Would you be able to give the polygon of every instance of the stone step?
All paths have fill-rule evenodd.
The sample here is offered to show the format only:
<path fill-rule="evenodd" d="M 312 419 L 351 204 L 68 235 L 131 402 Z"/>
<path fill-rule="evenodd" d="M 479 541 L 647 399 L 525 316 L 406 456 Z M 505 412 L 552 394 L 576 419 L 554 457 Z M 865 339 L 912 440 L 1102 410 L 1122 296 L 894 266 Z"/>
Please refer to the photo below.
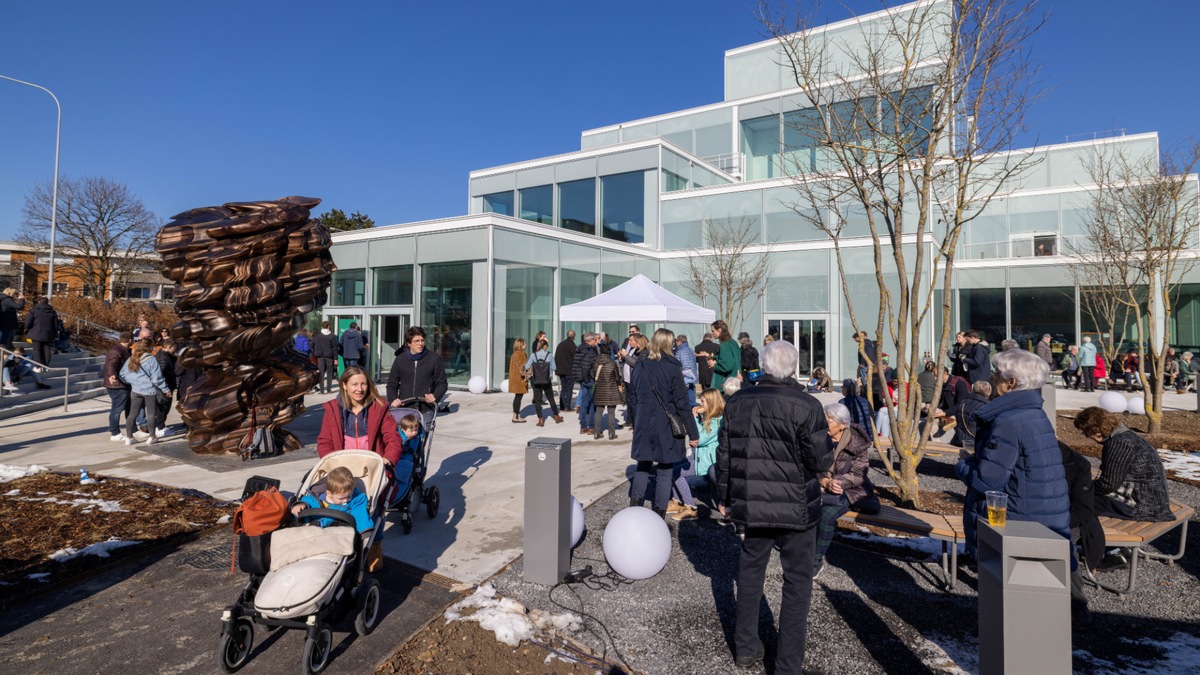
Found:
<path fill-rule="evenodd" d="M 57 390 L 38 391 L 34 394 L 24 394 L 19 397 L 4 396 L 0 401 L 0 420 L 13 418 L 31 413 L 55 408 L 63 405 L 62 389 Z M 67 399 L 72 403 L 107 395 L 106 391 L 102 386 L 78 391 L 73 391 Z M 11 405 L 6 402 L 15 401 Z"/>

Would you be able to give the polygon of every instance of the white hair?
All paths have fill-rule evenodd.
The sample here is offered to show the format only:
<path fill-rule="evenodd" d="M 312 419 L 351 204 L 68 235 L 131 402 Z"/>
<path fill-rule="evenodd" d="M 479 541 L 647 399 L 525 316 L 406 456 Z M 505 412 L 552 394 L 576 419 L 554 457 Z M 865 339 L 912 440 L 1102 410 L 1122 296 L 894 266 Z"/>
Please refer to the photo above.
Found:
<path fill-rule="evenodd" d="M 798 351 L 791 343 L 781 340 L 776 340 L 764 346 L 761 353 L 761 368 L 769 375 L 782 379 L 792 377 L 796 371 L 798 360 Z"/>
<path fill-rule="evenodd" d="M 842 425 L 849 425 L 851 421 L 850 413 L 847 407 L 843 404 L 839 402 L 835 402 L 828 405 L 824 406 L 824 413 L 826 417 Z"/>
<path fill-rule="evenodd" d="M 1022 350 L 1001 351 L 993 357 L 993 363 L 996 371 L 1002 379 L 1015 381 L 1015 390 L 1039 389 L 1046 383 L 1049 372 L 1049 366 L 1041 358 L 1030 352 Z"/>
<path fill-rule="evenodd" d="M 729 377 L 723 384 L 722 389 L 726 396 L 731 396 L 740 390 L 741 386 L 741 381 L 734 377 Z"/>

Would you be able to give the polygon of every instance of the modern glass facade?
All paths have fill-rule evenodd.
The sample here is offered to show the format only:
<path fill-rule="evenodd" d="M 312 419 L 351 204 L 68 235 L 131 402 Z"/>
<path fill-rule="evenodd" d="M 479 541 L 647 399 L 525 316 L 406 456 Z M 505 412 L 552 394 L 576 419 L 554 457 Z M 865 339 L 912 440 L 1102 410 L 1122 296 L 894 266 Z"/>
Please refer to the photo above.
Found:
<path fill-rule="evenodd" d="M 362 306 L 365 301 L 365 269 L 340 269 L 334 273 L 331 285 L 331 304 L 350 306 Z"/>
<path fill-rule="evenodd" d="M 440 355 L 444 362 L 449 383 L 464 385 L 469 378 L 472 341 L 473 296 L 472 292 L 473 276 L 472 265 L 469 261 L 422 265 L 422 323 L 427 332 L 427 347 Z"/>

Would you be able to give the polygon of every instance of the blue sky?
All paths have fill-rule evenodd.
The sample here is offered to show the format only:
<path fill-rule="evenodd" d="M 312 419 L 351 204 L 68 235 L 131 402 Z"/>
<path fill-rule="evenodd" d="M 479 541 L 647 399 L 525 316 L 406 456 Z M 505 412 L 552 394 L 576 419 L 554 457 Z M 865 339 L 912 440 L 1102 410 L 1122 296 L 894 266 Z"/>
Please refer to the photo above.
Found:
<path fill-rule="evenodd" d="M 579 149 L 580 131 L 715 102 L 723 98 L 723 51 L 764 39 L 750 0 L 461 1 L 457 2 L 365 1 L 345 3 L 217 0 L 202 3 L 114 0 L 21 2 L 0 2 L 0 73 L 53 89 L 63 104 L 61 174 L 71 176 L 101 175 L 125 183 L 163 220 L 186 209 L 237 200 L 272 199 L 293 194 L 321 197 L 325 208 L 365 212 L 381 225 L 465 214 L 468 171 Z M 1164 146 L 1195 136 L 1198 97 L 1192 39 L 1200 18 L 1200 2 L 1049 1 L 1042 3 L 1051 19 L 1031 46 L 1052 91 L 1034 110 L 1028 144 L 1062 142 L 1067 135 L 1124 127 L 1131 133 L 1159 130 Z M 24 196 L 31 186 L 53 176 L 54 108 L 49 95 L 0 80 L 0 239 L 11 239 L 19 227 Z M 831 21 L 878 9 L 876 1 L 827 3 L 821 14 Z"/>

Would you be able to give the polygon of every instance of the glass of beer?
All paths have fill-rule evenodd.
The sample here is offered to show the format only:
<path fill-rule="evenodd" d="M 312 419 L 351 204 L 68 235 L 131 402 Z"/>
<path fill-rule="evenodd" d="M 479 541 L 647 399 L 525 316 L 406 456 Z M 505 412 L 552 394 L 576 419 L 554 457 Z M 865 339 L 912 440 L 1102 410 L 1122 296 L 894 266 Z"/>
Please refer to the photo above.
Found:
<path fill-rule="evenodd" d="M 985 494 L 987 502 L 987 515 L 989 525 L 996 527 L 1002 527 L 1006 525 L 1007 502 L 1007 493 L 996 491 L 987 491 Z"/>

